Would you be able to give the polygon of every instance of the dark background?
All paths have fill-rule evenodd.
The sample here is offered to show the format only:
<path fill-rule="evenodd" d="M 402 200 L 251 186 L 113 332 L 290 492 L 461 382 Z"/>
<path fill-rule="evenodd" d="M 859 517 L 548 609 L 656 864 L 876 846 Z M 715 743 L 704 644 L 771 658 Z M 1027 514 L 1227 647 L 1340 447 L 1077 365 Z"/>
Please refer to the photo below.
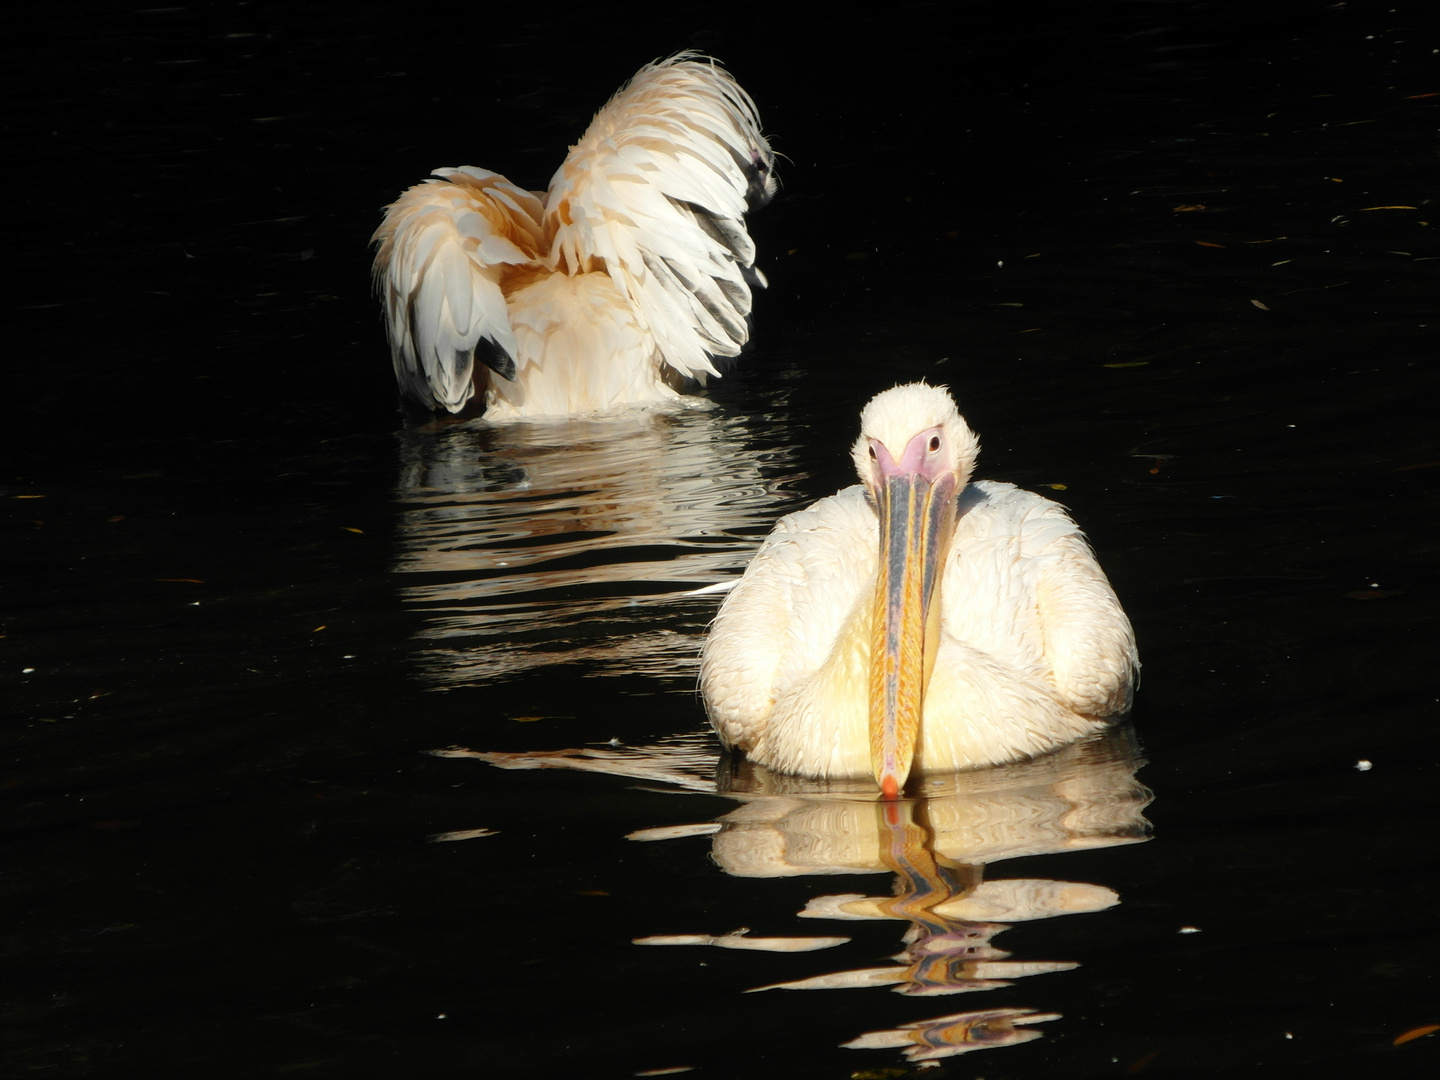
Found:
<path fill-rule="evenodd" d="M 719 56 L 756 100 L 781 162 L 782 195 L 752 222 L 771 287 L 757 303 L 754 347 L 709 394 L 768 467 L 776 514 L 845 484 L 855 414 L 877 389 L 921 375 L 950 382 L 984 445 L 983 474 L 1031 486 L 1063 482 L 1139 632 L 1145 671 L 1134 720 L 1147 754 L 1155 840 L 1140 847 L 1021 861 L 1015 873 L 1104 881 L 1125 899 L 1110 913 L 1025 927 L 1011 947 L 1084 965 L 1026 985 L 1024 1001 L 1065 1015 L 1029 1046 L 948 1060 L 941 1075 L 1432 1075 L 1434 1039 L 1393 1040 L 1440 1018 L 1436 987 L 1435 735 L 1436 183 L 1440 38 L 1429 3 L 1045 2 L 887 5 L 790 21 L 782 9 L 573 10 L 373 4 L 52 5 L 11 14 L 4 110 L 10 291 L 4 459 L 3 761 L 4 1063 L 16 1075 L 621 1076 L 672 1063 L 733 1077 L 838 1076 L 902 1065 L 897 1054 L 834 1048 L 909 1003 L 876 990 L 743 998 L 737 991 L 780 978 L 753 955 L 685 956 L 628 945 L 659 928 L 783 927 L 813 886 L 724 878 L 697 847 L 626 845 L 625 831 L 724 813 L 718 796 L 677 804 L 611 777 L 503 772 L 423 753 L 447 745 L 522 751 L 699 729 L 692 669 L 661 678 L 564 663 L 432 693 L 418 639 L 428 614 L 405 599 L 396 573 L 409 451 L 367 273 L 379 206 L 437 165 L 479 164 L 541 188 L 598 105 L 644 61 L 690 46 Z M 707 606 L 635 614 L 634 629 L 700 636 Z M 461 844 L 425 844 L 433 832 L 486 826 L 500 835 Z M 876 957 L 895 946 L 883 925 L 863 940 Z"/>

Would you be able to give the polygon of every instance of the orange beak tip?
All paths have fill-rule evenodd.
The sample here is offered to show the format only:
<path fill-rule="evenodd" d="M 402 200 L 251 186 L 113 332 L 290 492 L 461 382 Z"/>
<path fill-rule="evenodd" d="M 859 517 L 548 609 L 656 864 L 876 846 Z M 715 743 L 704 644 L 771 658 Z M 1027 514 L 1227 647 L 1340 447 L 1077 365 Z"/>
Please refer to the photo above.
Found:
<path fill-rule="evenodd" d="M 888 774 L 881 778 L 881 787 L 882 797 L 887 800 L 895 800 L 899 798 L 900 794 L 900 787 L 894 775 Z"/>

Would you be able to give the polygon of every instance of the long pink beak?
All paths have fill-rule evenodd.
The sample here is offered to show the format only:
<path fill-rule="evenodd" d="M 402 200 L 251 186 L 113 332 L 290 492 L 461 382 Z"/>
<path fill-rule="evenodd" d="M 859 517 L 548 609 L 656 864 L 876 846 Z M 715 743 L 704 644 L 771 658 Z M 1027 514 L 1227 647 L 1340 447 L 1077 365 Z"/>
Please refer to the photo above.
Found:
<path fill-rule="evenodd" d="M 955 523 L 956 476 L 933 459 L 928 449 L 935 432 L 927 431 L 913 437 L 897 463 L 879 441 L 872 441 L 879 473 L 870 486 L 880 521 L 879 567 L 873 620 L 870 683 L 870 743 L 872 771 L 886 799 L 898 798 L 911 771 L 921 723 L 925 690 L 936 641 L 939 606 L 933 603 L 943 556 L 948 551 Z"/>

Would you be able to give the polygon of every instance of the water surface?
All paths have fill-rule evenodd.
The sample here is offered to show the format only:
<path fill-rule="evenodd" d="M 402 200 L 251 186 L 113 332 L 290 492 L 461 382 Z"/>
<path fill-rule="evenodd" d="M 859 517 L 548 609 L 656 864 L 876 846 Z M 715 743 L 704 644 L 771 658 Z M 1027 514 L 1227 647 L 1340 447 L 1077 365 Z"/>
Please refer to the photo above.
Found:
<path fill-rule="evenodd" d="M 10 110 L 17 309 L 3 492 L 7 541 L 4 622 L 6 1065 L 18 1075 L 625 1076 L 674 1067 L 726 1078 L 899 1075 L 937 1061 L 940 1076 L 1433 1074 L 1437 1025 L 1434 686 L 1436 398 L 1435 44 L 1424 4 L 1103 2 L 963 11 L 908 4 L 815 24 L 803 45 L 721 14 L 671 9 L 636 30 L 604 17 L 399 19 L 382 5 L 59 6 L 34 14 L 15 72 L 30 104 Z M 717 596 L 776 517 L 846 484 L 858 409 L 878 389 L 920 376 L 950 384 L 982 442 L 981 472 L 1061 499 L 1087 530 L 1137 628 L 1145 670 L 1131 725 L 1048 760 L 949 780 L 889 818 L 861 791 L 812 789 L 721 763 L 695 692 L 696 655 Z M 757 303 L 754 348 L 690 408 L 554 424 L 424 425 L 397 412 L 364 249 L 379 206 L 436 164 L 481 164 L 540 187 L 595 107 L 640 63 L 689 43 L 716 52 L 754 95 L 782 153 L 783 194 L 754 223 L 771 289 Z"/>

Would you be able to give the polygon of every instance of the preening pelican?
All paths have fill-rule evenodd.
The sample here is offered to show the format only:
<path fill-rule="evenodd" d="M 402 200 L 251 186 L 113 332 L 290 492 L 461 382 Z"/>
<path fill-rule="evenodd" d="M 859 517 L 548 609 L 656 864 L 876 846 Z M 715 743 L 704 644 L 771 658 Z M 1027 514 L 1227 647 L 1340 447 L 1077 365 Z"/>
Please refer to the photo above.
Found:
<path fill-rule="evenodd" d="M 1078 527 L 1060 505 L 1009 484 L 970 480 L 980 447 L 945 388 L 912 383 L 883 392 L 866 405 L 852 454 L 862 482 L 780 520 L 722 606 L 702 654 L 701 690 L 721 742 L 780 772 L 827 778 L 873 775 L 887 798 L 898 796 L 912 768 L 932 773 L 1002 763 L 1042 753 L 1086 735 L 1128 708 L 1139 664 L 1131 625 Z"/>
<path fill-rule="evenodd" d="M 526 192 L 496 173 L 473 167 L 442 168 L 390 205 L 376 234 L 375 282 L 384 306 L 395 372 L 402 391 L 425 406 L 459 413 L 479 389 L 490 419 L 579 413 L 678 397 L 674 384 L 719 374 L 711 358 L 738 355 L 748 338 L 753 286 L 764 285 L 743 215 L 774 194 L 773 157 L 751 99 L 727 72 L 710 60 L 683 53 L 643 67 L 597 115 L 551 180 L 547 193 Z"/>

